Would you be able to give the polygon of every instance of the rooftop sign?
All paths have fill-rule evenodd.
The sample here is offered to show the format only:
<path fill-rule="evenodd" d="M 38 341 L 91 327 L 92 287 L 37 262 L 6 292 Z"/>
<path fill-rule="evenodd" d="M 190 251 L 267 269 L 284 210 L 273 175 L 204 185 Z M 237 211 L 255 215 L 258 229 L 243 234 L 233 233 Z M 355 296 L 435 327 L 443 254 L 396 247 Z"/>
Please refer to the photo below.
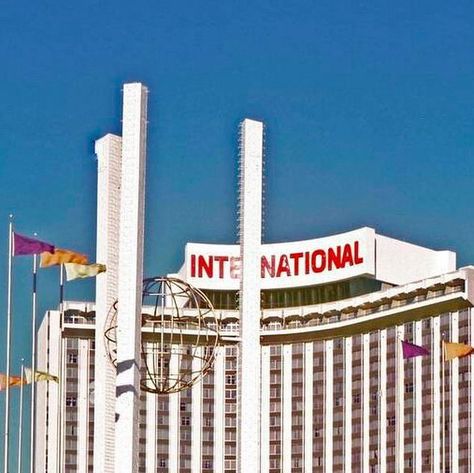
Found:
<path fill-rule="evenodd" d="M 328 237 L 302 241 L 272 244 L 262 244 L 261 249 L 261 279 L 262 289 L 304 286 L 322 284 L 364 275 L 375 276 L 375 231 L 370 228 L 362 228 L 357 230 Z M 239 289 L 240 266 L 239 245 L 216 245 L 189 243 L 186 245 L 185 279 L 191 284 L 201 288 L 221 290 L 235 290 Z"/>

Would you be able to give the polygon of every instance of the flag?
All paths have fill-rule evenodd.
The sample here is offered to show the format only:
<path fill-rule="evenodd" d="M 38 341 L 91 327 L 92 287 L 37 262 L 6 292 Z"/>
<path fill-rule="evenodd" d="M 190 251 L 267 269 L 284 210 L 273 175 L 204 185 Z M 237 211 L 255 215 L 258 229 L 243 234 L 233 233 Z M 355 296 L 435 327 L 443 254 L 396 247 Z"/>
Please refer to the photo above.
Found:
<path fill-rule="evenodd" d="M 421 356 L 429 355 L 429 351 L 423 347 L 414 344 L 404 340 L 401 340 L 403 356 L 403 359 L 408 359 L 416 357 Z"/>
<path fill-rule="evenodd" d="M 0 373 L 0 391 L 7 389 L 7 385 L 11 387 L 21 386 L 22 385 L 21 378 L 20 376 L 10 376 L 9 378 L 9 382 L 7 383 L 8 378 L 7 378 L 6 374 Z"/>
<path fill-rule="evenodd" d="M 466 344 L 460 343 L 443 342 L 443 346 L 445 357 L 445 361 L 449 361 L 455 358 L 467 356 L 474 352 L 474 347 Z"/>
<path fill-rule="evenodd" d="M 86 255 L 68 250 L 57 248 L 52 252 L 45 252 L 41 253 L 40 267 L 43 268 L 66 263 L 88 264 L 88 259 Z"/>
<path fill-rule="evenodd" d="M 65 265 L 67 282 L 78 278 L 82 278 L 93 277 L 99 274 L 106 271 L 106 266 L 102 264 L 91 264 L 87 265 L 71 263 L 66 263 Z"/>
<path fill-rule="evenodd" d="M 53 252 L 55 248 L 54 245 L 32 238 L 25 236 L 19 234 L 14 232 L 13 235 L 13 256 L 26 255 L 31 255 L 38 254 L 44 252 Z"/>
<path fill-rule="evenodd" d="M 24 367 L 25 376 L 26 384 L 30 384 L 34 381 L 53 381 L 57 383 L 59 382 L 59 378 L 46 372 L 38 371 L 35 372 L 33 378 L 33 372 L 31 368 Z"/>

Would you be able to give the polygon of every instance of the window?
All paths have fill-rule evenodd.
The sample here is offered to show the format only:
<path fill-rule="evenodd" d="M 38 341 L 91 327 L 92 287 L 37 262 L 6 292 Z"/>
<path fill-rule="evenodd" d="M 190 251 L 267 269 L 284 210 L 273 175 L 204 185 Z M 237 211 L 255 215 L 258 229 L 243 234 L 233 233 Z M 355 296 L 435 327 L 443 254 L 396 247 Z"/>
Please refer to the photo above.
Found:
<path fill-rule="evenodd" d="M 166 468 L 167 466 L 167 462 L 165 458 L 160 458 L 159 461 L 159 467 L 162 468 Z"/>
<path fill-rule="evenodd" d="M 233 346 L 229 347 L 226 347 L 226 356 L 236 356 L 237 354 L 237 347 Z"/>
<path fill-rule="evenodd" d="M 73 424 L 67 424 L 66 427 L 66 435 L 71 436 L 75 436 L 76 434 L 76 426 Z"/>
<path fill-rule="evenodd" d="M 70 396 L 66 397 L 66 406 L 69 407 L 75 407 L 77 404 L 77 400 L 75 396 Z"/>
<path fill-rule="evenodd" d="M 226 384 L 235 385 L 236 383 L 236 375 L 232 374 L 233 375 L 226 375 Z"/>
<path fill-rule="evenodd" d="M 68 356 L 68 363 L 76 364 L 78 360 L 77 354 L 75 353 L 69 353 Z"/>
<path fill-rule="evenodd" d="M 236 445 L 234 444 L 226 443 L 225 446 L 225 455 L 228 456 L 235 456 L 236 454 Z"/>
<path fill-rule="evenodd" d="M 270 469 L 280 469 L 280 458 L 271 458 L 270 461 Z"/>
<path fill-rule="evenodd" d="M 236 427 L 236 418 L 233 416 L 226 416 L 225 419 L 225 426 L 228 427 Z"/>
<path fill-rule="evenodd" d="M 237 404 L 235 403 L 226 403 L 225 406 L 225 412 L 228 413 L 234 413 L 236 412 Z"/>
<path fill-rule="evenodd" d="M 273 355 L 279 355 L 281 352 L 281 346 L 279 345 L 274 345 L 270 346 L 270 354 Z"/>
<path fill-rule="evenodd" d="M 280 443 L 276 444 L 270 444 L 270 455 L 279 455 L 281 452 L 281 447 Z"/>
<path fill-rule="evenodd" d="M 280 416 L 278 415 L 270 415 L 269 421 L 269 425 L 272 426 L 279 426 L 280 424 Z"/>
<path fill-rule="evenodd" d="M 182 416 L 181 419 L 181 425 L 184 426 L 189 426 L 190 424 L 190 417 L 188 416 Z"/>

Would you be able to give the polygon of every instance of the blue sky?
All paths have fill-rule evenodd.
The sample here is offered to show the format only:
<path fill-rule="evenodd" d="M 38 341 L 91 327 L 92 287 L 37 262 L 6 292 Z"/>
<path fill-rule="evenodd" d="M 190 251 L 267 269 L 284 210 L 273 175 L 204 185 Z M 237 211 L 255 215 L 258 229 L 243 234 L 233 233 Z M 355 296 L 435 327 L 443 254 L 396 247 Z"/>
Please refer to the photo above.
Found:
<path fill-rule="evenodd" d="M 178 269 L 186 241 L 235 243 L 237 126 L 245 116 L 266 122 L 266 178 L 265 241 L 272 242 L 317 237 L 366 225 L 375 227 L 379 232 L 433 248 L 457 250 L 459 265 L 474 263 L 472 188 L 474 173 L 474 3 L 462 0 L 449 4 L 436 0 L 429 2 L 268 1 L 98 2 L 85 1 L 73 3 L 20 1 L 3 4 L 0 14 L 0 263 L 0 327 L 4 327 L 7 229 L 8 214 L 14 211 L 16 230 L 28 234 L 35 232 L 48 241 L 94 255 L 96 170 L 93 141 L 108 132 L 120 133 L 121 85 L 128 81 L 142 81 L 150 87 L 146 251 L 145 274 L 153 276 Z M 22 356 L 29 356 L 29 258 L 18 259 L 15 270 L 14 367 Z M 56 270 L 41 273 L 40 312 L 57 304 Z M 67 286 L 66 297 L 92 299 L 93 283 L 82 281 Z"/>

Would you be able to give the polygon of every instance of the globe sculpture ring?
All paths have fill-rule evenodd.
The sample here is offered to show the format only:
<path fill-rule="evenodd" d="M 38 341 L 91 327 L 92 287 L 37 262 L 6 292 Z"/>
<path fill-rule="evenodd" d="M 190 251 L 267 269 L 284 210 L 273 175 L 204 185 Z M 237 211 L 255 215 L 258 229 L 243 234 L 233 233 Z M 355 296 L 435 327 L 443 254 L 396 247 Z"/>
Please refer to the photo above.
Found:
<path fill-rule="evenodd" d="M 142 390 L 157 394 L 169 394 L 187 389 L 197 382 L 212 368 L 217 347 L 220 342 L 219 323 L 210 300 L 203 292 L 178 278 L 164 277 L 152 277 L 144 280 L 143 291 L 141 361 L 141 376 L 140 385 Z M 104 332 L 104 338 L 107 352 L 112 363 L 117 366 L 116 346 L 117 338 L 117 310 L 119 302 L 115 302 L 109 311 Z"/>

